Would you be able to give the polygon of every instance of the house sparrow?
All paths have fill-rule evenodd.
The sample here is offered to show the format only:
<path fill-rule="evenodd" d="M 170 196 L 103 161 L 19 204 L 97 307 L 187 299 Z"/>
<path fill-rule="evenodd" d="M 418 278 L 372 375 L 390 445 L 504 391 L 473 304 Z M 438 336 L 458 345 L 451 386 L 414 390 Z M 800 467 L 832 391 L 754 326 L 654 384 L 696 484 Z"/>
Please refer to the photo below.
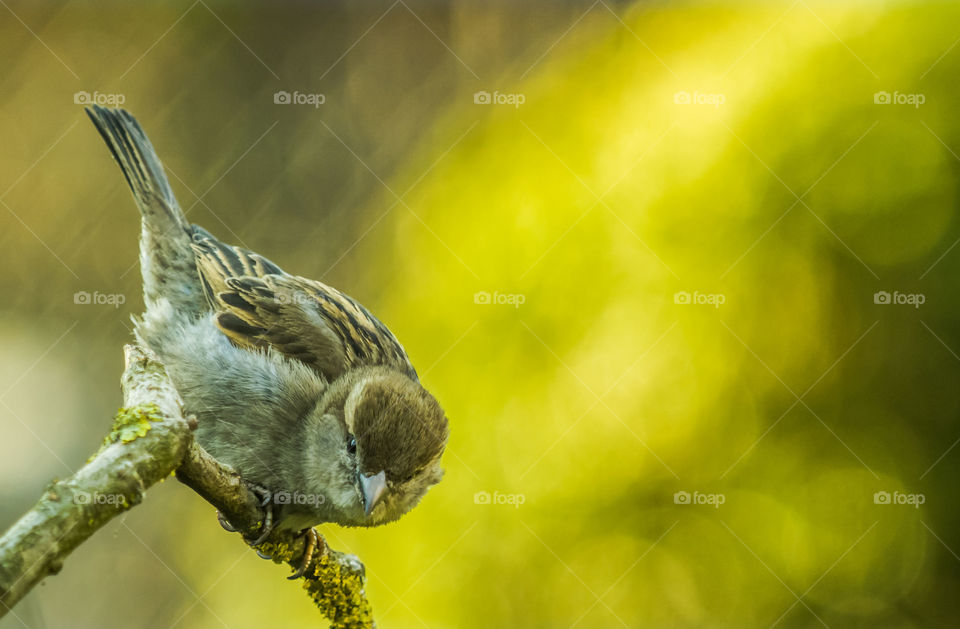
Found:
<path fill-rule="evenodd" d="M 317 538 L 312 526 L 328 522 L 349 526 L 374 526 L 393 521 L 409 511 L 442 476 L 440 461 L 448 436 L 448 420 L 436 400 L 423 388 L 402 346 L 388 329 L 356 300 L 321 282 L 287 274 L 274 263 L 256 253 L 225 244 L 200 227 L 190 224 L 176 201 L 156 153 L 136 119 L 126 111 L 95 106 L 86 110 L 121 168 L 142 216 L 140 256 L 146 312 L 136 321 L 135 336 L 161 358 L 189 413 L 197 415 L 197 443 L 264 493 L 268 508 L 264 534 L 255 543 L 265 541 L 273 525 L 307 533 L 310 554 Z"/>

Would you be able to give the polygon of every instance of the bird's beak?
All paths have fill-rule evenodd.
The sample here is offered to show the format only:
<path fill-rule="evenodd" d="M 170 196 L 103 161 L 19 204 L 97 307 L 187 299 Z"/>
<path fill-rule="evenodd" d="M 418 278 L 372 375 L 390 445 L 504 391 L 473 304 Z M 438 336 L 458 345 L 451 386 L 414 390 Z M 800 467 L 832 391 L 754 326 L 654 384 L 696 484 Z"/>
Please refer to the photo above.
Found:
<path fill-rule="evenodd" d="M 364 499 L 365 512 L 368 517 L 384 492 L 386 488 L 385 472 L 381 471 L 374 475 L 360 475 L 360 481 Z"/>

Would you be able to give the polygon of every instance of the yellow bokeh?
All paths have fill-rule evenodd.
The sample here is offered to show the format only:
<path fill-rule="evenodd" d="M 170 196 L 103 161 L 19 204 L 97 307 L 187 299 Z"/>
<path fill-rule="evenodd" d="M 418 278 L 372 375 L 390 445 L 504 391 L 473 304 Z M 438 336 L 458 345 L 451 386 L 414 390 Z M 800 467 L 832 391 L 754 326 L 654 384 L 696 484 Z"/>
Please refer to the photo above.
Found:
<path fill-rule="evenodd" d="M 150 4 L 126 32 L 133 15 L 71 5 L 11 6 L 83 78 L 79 86 L 18 21 L 3 22 L 7 88 L 4 93 L 3 218 L 5 348 L 0 373 L 13 392 L 0 418 L 11 439 L 3 448 L 5 522 L 12 522 L 50 478 L 81 462 L 98 441 L 112 407 L 127 316 L 139 310 L 134 211 L 120 178 L 69 96 L 77 89 L 117 90 L 150 134 L 191 217 L 224 239 L 257 250 L 293 273 L 321 278 L 361 300 L 395 331 L 452 421 L 445 479 L 402 521 L 373 531 L 323 526 L 329 544 L 365 560 L 374 612 L 383 627 L 653 627 L 948 626 L 956 614 L 960 543 L 955 486 L 960 341 L 956 204 L 960 133 L 957 117 L 957 7 L 946 3 L 600 3 L 594 5 L 426 3 L 334 8 L 198 5 L 148 54 L 143 53 L 185 10 Z M 120 524 L 102 532 L 24 605 L 27 617 L 105 623 L 117 591 L 130 626 L 317 626 L 317 613 L 293 583 L 218 528 L 208 504 L 169 481 Z M 78 310 L 69 295 L 97 288 L 129 295 L 122 310 Z M 275 107 L 270 96 L 279 89 L 324 90 L 328 102 L 316 110 Z M 83 421 L 36 419 L 67 410 L 37 398 L 53 382 Z M 524 97 L 522 104 L 474 104 L 480 90 Z M 55 450 L 31 472 L 19 472 L 29 452 L 46 455 Z M 43 353 L 73 321 L 81 322 L 48 357 Z M 28 168 L 68 128 L 61 145 Z M 921 306 L 895 301 L 922 294 Z"/>

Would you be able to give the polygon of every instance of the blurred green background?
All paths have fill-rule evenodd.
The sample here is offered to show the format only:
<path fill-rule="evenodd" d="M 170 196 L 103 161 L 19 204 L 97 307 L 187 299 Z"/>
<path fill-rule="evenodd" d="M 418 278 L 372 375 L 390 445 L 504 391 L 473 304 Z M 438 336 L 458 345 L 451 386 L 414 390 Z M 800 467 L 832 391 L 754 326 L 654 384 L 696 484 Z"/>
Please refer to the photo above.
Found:
<path fill-rule="evenodd" d="M 120 402 L 118 382 L 132 314 L 140 312 L 136 211 L 122 177 L 77 101 L 124 102 L 151 135 L 188 217 L 225 239 L 265 254 L 290 272 L 322 279 L 358 298 L 393 329 L 452 420 L 446 479 L 404 520 L 373 531 L 322 527 L 332 546 L 358 554 L 366 562 L 370 596 L 381 627 L 948 627 L 960 614 L 960 509 L 956 507 L 960 428 L 960 250 L 958 240 L 960 5 L 936 2 L 441 2 L 233 3 L 202 0 L 164 3 L 0 3 L 0 294 L 0 524 L 5 528 L 33 503 L 52 477 L 69 475 L 95 450 Z M 217 525 L 212 507 L 171 479 L 95 536 L 0 623 L 0 627 L 314 627 L 323 623 L 299 587 Z M 124 296 L 122 306 L 74 303 L 77 291 Z M 277 92 L 324 95 L 318 105 L 274 103 Z"/>

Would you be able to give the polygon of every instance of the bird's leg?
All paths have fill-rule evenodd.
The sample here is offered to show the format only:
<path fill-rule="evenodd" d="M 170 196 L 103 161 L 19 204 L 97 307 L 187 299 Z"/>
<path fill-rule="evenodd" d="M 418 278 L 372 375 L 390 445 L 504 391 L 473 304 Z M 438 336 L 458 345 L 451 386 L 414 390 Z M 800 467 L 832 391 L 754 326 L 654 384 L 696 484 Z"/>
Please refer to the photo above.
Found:
<path fill-rule="evenodd" d="M 319 548 L 320 553 L 324 552 L 325 542 L 313 527 L 303 530 L 304 539 L 305 543 L 304 550 L 300 565 L 296 572 L 287 579 L 291 580 L 295 580 L 302 577 Z"/>
<path fill-rule="evenodd" d="M 260 501 L 260 505 L 265 508 L 265 513 L 263 530 L 260 536 L 253 543 L 253 545 L 258 545 L 264 541 L 269 534 L 273 531 L 274 525 L 274 521 L 272 503 L 272 493 L 264 487 L 259 485 L 248 484 L 249 489 L 255 494 Z M 236 532 L 239 530 L 231 524 L 222 513 L 218 509 L 217 514 L 217 519 L 222 528 L 229 532 Z"/>
<path fill-rule="evenodd" d="M 272 492 L 263 486 L 254 484 L 248 484 L 250 489 L 260 500 L 260 504 L 264 509 L 265 513 L 263 527 L 260 536 L 251 542 L 252 546 L 257 546 L 263 543 L 273 531 L 275 526 L 273 504 L 272 500 L 273 496 Z"/>

